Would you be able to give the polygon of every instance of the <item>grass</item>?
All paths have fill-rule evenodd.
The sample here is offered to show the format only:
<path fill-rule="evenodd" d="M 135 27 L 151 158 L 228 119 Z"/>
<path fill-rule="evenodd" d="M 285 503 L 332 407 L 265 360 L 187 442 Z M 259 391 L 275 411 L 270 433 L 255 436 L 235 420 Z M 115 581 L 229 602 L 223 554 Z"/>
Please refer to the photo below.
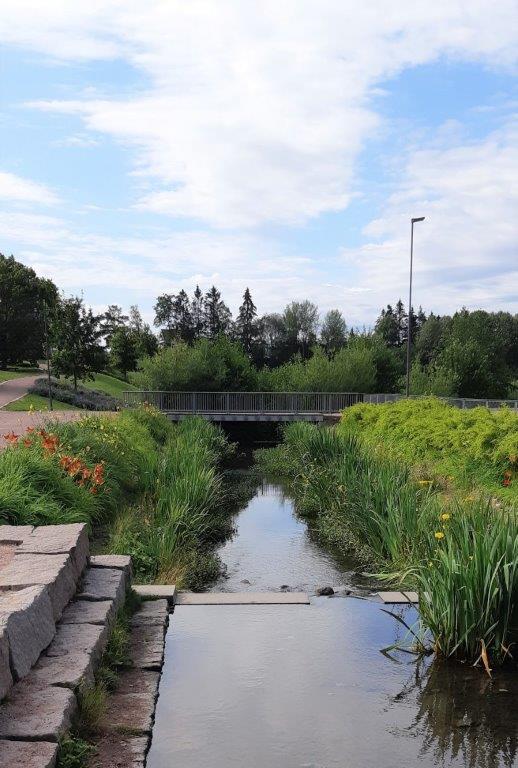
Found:
<path fill-rule="evenodd" d="M 217 471 L 217 463 L 230 448 L 220 428 L 194 416 L 173 427 L 165 445 L 159 462 L 154 492 L 138 507 L 122 512 L 114 525 L 108 546 L 109 551 L 131 554 L 137 578 L 147 581 L 156 581 L 198 588 L 219 574 L 219 564 L 212 553 L 212 547 L 220 532 L 225 529 L 226 513 L 221 511 L 223 491 L 221 478 Z"/>
<path fill-rule="evenodd" d="M 307 424 L 296 424 L 286 427 L 283 443 L 278 447 L 256 453 L 259 463 L 268 471 L 290 477 L 298 511 L 309 517 L 326 539 L 346 550 L 354 550 L 365 566 L 382 578 L 401 587 L 417 588 L 420 595 L 420 615 L 436 654 L 482 664 L 485 668 L 510 662 L 514 644 L 518 641 L 518 518 L 516 510 L 492 499 L 486 491 L 468 494 L 447 490 L 435 480 L 416 477 L 411 464 L 384 451 L 379 443 L 374 446 L 354 434 L 351 429 L 323 429 Z"/>
<path fill-rule="evenodd" d="M 10 403 L 3 407 L 1 410 L 16 412 L 39 411 L 49 411 L 49 399 L 36 394 L 27 394 L 21 398 Z M 81 410 L 76 407 L 53 399 L 53 410 L 59 411 L 68 410 Z"/>
<path fill-rule="evenodd" d="M 116 398 L 122 399 L 122 392 L 129 390 L 136 390 L 135 386 L 127 382 L 105 373 L 95 373 L 94 378 L 85 381 L 81 381 L 81 387 L 92 390 L 102 392 Z"/>
<path fill-rule="evenodd" d="M 10 367 L 5 370 L 0 370 L 0 383 L 5 381 L 9 381 L 18 378 L 29 376 L 33 374 L 41 373 L 41 369 L 28 366 L 26 367 L 18 366 L 20 367 Z"/>

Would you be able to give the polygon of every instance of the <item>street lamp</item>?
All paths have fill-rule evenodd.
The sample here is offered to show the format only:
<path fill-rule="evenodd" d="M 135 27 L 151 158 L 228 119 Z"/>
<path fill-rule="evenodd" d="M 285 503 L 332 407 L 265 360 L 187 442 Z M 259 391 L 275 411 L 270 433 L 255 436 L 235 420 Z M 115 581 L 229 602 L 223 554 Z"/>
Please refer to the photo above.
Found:
<path fill-rule="evenodd" d="M 406 396 L 408 397 L 410 393 L 410 367 L 411 345 L 411 340 L 412 302 L 412 285 L 413 263 L 413 249 L 414 227 L 415 223 L 423 221 L 426 217 L 419 217 L 411 218 L 411 234 L 410 257 L 409 297 L 408 314 L 407 341 L 406 379 Z"/>

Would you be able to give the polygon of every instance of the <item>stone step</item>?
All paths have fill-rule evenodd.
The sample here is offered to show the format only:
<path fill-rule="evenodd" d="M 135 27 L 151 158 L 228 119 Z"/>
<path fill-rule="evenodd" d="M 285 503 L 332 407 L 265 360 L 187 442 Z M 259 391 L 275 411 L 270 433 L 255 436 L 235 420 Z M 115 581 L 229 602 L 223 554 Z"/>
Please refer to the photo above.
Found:
<path fill-rule="evenodd" d="M 417 604 L 419 601 L 418 593 L 414 592 L 392 591 L 384 591 L 376 593 L 383 603 L 388 604 Z"/>
<path fill-rule="evenodd" d="M 145 599 L 151 598 L 152 599 L 166 599 L 169 603 L 174 604 L 176 597 L 176 589 L 175 585 L 157 585 L 155 584 L 147 585 L 134 584 L 132 588 L 136 594 Z"/>
<path fill-rule="evenodd" d="M 7 768 L 54 768 L 57 759 L 58 747 L 56 743 L 36 741 L 37 742 L 25 742 L 0 740 L 0 766 Z"/>
<path fill-rule="evenodd" d="M 244 592 L 238 593 L 212 592 L 199 593 L 187 592 L 179 592 L 176 597 L 176 605 L 270 605 L 277 604 L 281 605 L 296 604 L 310 605 L 310 601 L 308 595 L 302 592 Z"/>

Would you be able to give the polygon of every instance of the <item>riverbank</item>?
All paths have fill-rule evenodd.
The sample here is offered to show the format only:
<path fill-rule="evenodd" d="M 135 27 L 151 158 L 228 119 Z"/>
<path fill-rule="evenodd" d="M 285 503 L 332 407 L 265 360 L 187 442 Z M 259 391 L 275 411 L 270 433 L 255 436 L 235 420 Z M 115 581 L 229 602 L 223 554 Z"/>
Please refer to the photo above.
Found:
<path fill-rule="evenodd" d="M 518 609 L 518 521 L 514 511 L 495 507 L 486 495 L 445 494 L 431 479 L 416 480 L 410 464 L 384 456 L 362 444 L 349 430 L 346 434 L 340 429 L 320 429 L 301 423 L 286 427 L 284 441 L 279 447 L 258 453 L 258 462 L 267 470 L 282 473 L 289 479 L 298 510 L 310 519 L 327 540 L 359 557 L 366 568 L 399 587 L 403 585 L 419 590 L 422 629 L 417 632 L 418 644 L 446 657 L 453 656 L 486 666 L 513 663 L 507 649 L 518 639 L 512 618 Z"/>
<path fill-rule="evenodd" d="M 138 578 L 149 582 L 157 578 L 191 585 L 216 576 L 218 571 L 211 550 L 225 522 L 224 492 L 219 463 L 233 450 L 220 429 L 196 417 L 175 425 L 153 408 L 144 407 L 112 416 L 84 416 L 73 423 L 49 422 L 43 427 L 29 426 L 23 434 L 11 431 L 3 439 L 10 447 L 0 455 L 0 520 L 12 525 L 86 522 L 97 537 L 103 535 L 96 551 L 131 554 Z"/>

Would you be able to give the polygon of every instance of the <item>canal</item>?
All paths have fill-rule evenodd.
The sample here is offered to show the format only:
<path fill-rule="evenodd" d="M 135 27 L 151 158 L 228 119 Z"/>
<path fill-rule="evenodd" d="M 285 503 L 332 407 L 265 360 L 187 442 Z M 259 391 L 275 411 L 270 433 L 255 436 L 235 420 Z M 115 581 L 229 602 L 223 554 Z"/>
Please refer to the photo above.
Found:
<path fill-rule="evenodd" d="M 170 622 L 153 739 L 148 761 L 149 768 L 401 768 L 442 766 L 488 768 L 517 765 L 518 729 L 514 707 L 518 686 L 515 676 L 503 674 L 492 679 L 466 666 L 434 662 L 399 651 L 384 654 L 381 650 L 405 638 L 402 625 L 368 597 L 370 590 L 351 561 L 323 549 L 304 521 L 298 518 L 288 493 L 281 483 L 264 479 L 253 498 L 236 517 L 234 534 L 219 550 L 227 572 L 211 590 L 220 591 L 306 590 L 311 596 L 311 605 L 225 606 L 177 606 Z M 394 612 L 410 624 L 418 620 L 414 608 L 397 608 Z M 332 585 L 338 594 L 330 598 L 314 596 L 317 588 Z"/>

